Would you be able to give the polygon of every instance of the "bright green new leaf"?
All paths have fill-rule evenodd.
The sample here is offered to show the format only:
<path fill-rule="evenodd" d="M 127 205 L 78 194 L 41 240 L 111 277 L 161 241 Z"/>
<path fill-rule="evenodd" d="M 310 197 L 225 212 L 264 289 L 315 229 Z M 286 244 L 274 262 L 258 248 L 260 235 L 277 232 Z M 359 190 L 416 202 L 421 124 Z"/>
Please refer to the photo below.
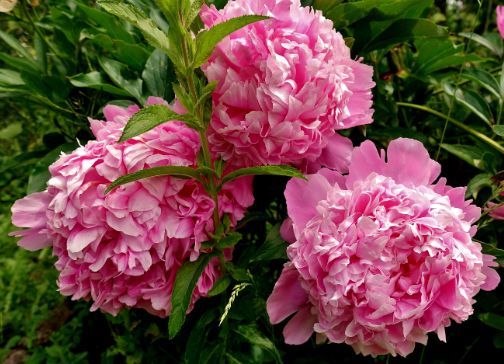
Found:
<path fill-rule="evenodd" d="M 295 177 L 305 179 L 305 176 L 297 169 L 293 167 L 285 165 L 272 165 L 268 166 L 264 166 L 250 167 L 238 169 L 224 176 L 222 181 L 221 186 L 235 179 L 243 176 L 260 175 L 270 175 L 291 177 Z"/>
<path fill-rule="evenodd" d="M 213 254 L 202 254 L 195 262 L 187 262 L 181 266 L 176 275 L 171 299 L 172 309 L 170 316 L 168 325 L 170 338 L 175 337 L 182 327 L 185 320 L 191 297 L 197 282 L 208 263 L 213 256 Z"/>
<path fill-rule="evenodd" d="M 217 44 L 224 38 L 235 31 L 252 23 L 267 19 L 267 16 L 255 15 L 246 15 L 234 18 L 218 24 L 207 30 L 200 32 L 196 37 L 196 52 L 193 64 L 193 68 L 198 68 L 209 58 Z"/>
<path fill-rule="evenodd" d="M 148 178 L 159 176 L 167 176 L 167 175 L 180 178 L 191 178 L 196 180 L 201 181 L 201 174 L 206 172 L 205 171 L 188 167 L 182 166 L 163 166 L 159 167 L 156 167 L 145 169 L 129 174 L 120 177 L 110 184 L 104 193 L 106 194 L 113 190 L 116 187 L 136 181 Z"/>
<path fill-rule="evenodd" d="M 122 142 L 144 133 L 168 121 L 182 121 L 192 128 L 198 128 L 191 120 L 188 115 L 181 115 L 171 110 L 168 106 L 159 104 L 146 107 L 133 115 L 128 121 L 118 142 Z"/>

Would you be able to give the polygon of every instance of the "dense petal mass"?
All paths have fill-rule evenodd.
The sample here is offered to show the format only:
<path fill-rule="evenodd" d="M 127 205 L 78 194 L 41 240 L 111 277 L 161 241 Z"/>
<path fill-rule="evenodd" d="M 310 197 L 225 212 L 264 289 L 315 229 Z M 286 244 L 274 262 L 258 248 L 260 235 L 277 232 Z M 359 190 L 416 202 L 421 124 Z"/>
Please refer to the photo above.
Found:
<path fill-rule="evenodd" d="M 213 229 L 214 200 L 207 195 L 202 185 L 193 180 L 168 177 L 157 177 L 127 184 L 104 195 L 106 187 L 120 176 L 146 168 L 168 165 L 195 166 L 200 143 L 198 133 L 179 122 L 169 122 L 124 143 L 117 142 L 127 121 L 139 108 L 135 106 L 124 108 L 110 105 L 103 108 L 106 121 L 90 120 L 91 128 L 96 138 L 69 154 L 64 154 L 50 168 L 51 177 L 46 191 L 30 195 L 19 201 L 12 208 L 14 224 L 27 229 L 13 233 L 22 238 L 18 244 L 32 251 L 52 244 L 54 254 L 57 258 L 56 267 L 60 272 L 58 283 L 60 292 L 75 299 L 88 299 L 93 301 L 92 309 L 100 309 L 113 314 L 125 307 L 138 307 L 160 316 L 170 314 L 170 297 L 177 270 L 186 260 L 195 260 L 201 252 L 200 247 Z M 250 178 L 242 178 L 224 186 L 219 196 L 219 211 L 228 214 L 234 224 L 242 218 L 245 210 L 253 201 Z M 191 303 L 206 295 L 220 275 L 219 261 L 215 258 L 207 267 L 198 282 Z M 149 98 L 148 104 L 166 103 L 159 98 Z"/>
<path fill-rule="evenodd" d="M 482 254 L 480 244 L 471 239 L 477 229 L 474 224 L 480 216 L 480 209 L 464 199 L 465 189 L 446 186 L 444 178 L 435 183 L 440 171 L 439 164 L 429 158 L 428 153 L 420 142 L 409 139 L 397 139 L 390 143 L 387 153 L 378 151 L 372 142 L 367 141 L 353 151 L 347 177 L 328 169 L 309 176 L 307 181 L 290 180 L 285 193 L 290 220 L 282 228 L 282 234 L 288 236 L 292 243 L 288 248 L 289 260 L 268 301 L 268 312 L 272 323 L 277 323 L 294 313 L 284 330 L 285 343 L 298 344 L 305 342 L 313 332 L 324 336 L 332 343 L 348 343 L 358 353 L 372 356 L 387 354 L 406 356 L 413 351 L 416 343 L 426 344 L 428 332 L 436 332 L 441 340 L 445 340 L 445 328 L 453 321 L 458 323 L 467 319 L 473 312 L 474 297 L 480 289 L 490 290 L 496 287 L 500 279 L 495 267 L 494 257 Z M 279 296 L 291 304 L 280 306 Z"/>
<path fill-rule="evenodd" d="M 299 0 L 232 0 L 220 11 L 213 6 L 202 8 L 201 17 L 205 25 L 209 27 L 235 17 L 250 14 L 268 15 L 270 19 L 252 24 L 233 33 L 219 44 L 203 70 L 210 81 L 217 81 L 218 85 L 213 95 L 214 110 L 209 132 L 209 138 L 214 152 L 218 153 L 227 160 L 232 159 L 248 165 L 273 164 L 293 164 L 299 166 L 308 166 L 319 159 L 335 131 L 372 123 L 372 79 L 373 69 L 357 60 L 353 60 L 341 34 L 334 30 L 332 22 L 322 16 L 321 12 L 302 7 Z M 335 163 L 327 154 L 319 162 Z M 343 158 L 348 146 L 343 142 Z"/>

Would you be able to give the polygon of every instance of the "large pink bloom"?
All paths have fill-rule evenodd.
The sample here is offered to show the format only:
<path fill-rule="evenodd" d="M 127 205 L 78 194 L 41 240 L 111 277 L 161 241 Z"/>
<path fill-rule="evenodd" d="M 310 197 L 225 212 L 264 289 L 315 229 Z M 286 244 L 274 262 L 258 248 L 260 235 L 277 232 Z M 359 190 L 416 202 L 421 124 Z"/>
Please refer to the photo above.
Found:
<path fill-rule="evenodd" d="M 150 167 L 167 165 L 194 166 L 200 145 L 198 134 L 180 122 L 167 123 L 124 143 L 116 143 L 126 122 L 139 107 L 122 108 L 109 105 L 103 110 L 107 121 L 91 120 L 91 128 L 97 139 L 62 157 L 50 167 L 51 177 L 46 191 L 32 194 L 16 202 L 12 209 L 14 225 L 27 228 L 14 234 L 22 237 L 18 244 L 29 250 L 36 250 L 51 245 L 57 258 L 56 267 L 60 272 L 58 284 L 61 293 L 74 299 L 92 299 L 92 310 L 99 309 L 115 314 L 124 307 L 140 307 L 160 316 L 170 314 L 170 298 L 177 269 L 186 261 L 196 259 L 201 252 L 200 247 L 213 229 L 213 216 L 214 203 L 200 184 L 192 180 L 167 177 L 157 177 L 121 186 L 105 196 L 104 191 L 110 183 L 122 175 Z M 246 207 L 253 203 L 250 179 L 244 178 L 225 186 L 219 197 L 220 214 L 229 214 L 233 223 L 242 218 Z M 205 270 L 193 294 L 192 303 L 210 290 L 220 273 L 218 260 L 213 260 Z M 163 100 L 150 99 L 151 103 Z"/>
<path fill-rule="evenodd" d="M 203 70 L 210 81 L 217 81 L 218 85 L 213 95 L 214 111 L 209 133 L 209 138 L 214 151 L 220 153 L 226 160 L 231 159 L 249 165 L 272 164 L 291 164 L 298 165 L 317 161 L 326 146 L 338 130 L 371 123 L 373 114 L 371 89 L 374 85 L 372 80 L 373 68 L 351 58 L 350 49 L 346 46 L 342 35 L 333 29 L 333 23 L 322 16 L 321 12 L 302 7 L 299 0 L 237 0 L 229 2 L 220 12 L 214 6 L 202 8 L 201 17 L 207 28 L 229 19 L 247 14 L 262 14 L 273 18 L 253 24 L 233 33 L 219 44 Z M 338 167 L 338 161 L 325 158 L 323 163 L 331 168 Z"/>
<path fill-rule="evenodd" d="M 308 177 L 308 182 L 294 179 L 289 182 L 285 192 L 292 231 L 285 224 L 281 231 L 295 241 L 288 248 L 289 259 L 266 305 L 271 322 L 276 324 L 294 314 L 284 329 L 285 342 L 289 344 L 303 344 L 316 331 L 319 340 L 327 339 L 334 343 L 348 343 L 358 353 L 366 355 L 398 354 L 404 356 L 412 352 L 416 343 L 426 343 L 428 332 L 436 332 L 441 340 L 445 340 L 445 329 L 451 321 L 460 322 L 467 319 L 473 312 L 474 297 L 480 289 L 491 290 L 497 286 L 499 279 L 492 257 L 481 253 L 481 245 L 471 239 L 477 228 L 472 224 L 480 217 L 480 209 L 464 199 L 465 189 L 446 186 L 444 178 L 434 184 L 440 172 L 440 165 L 431 159 L 421 143 L 410 139 L 398 139 L 391 142 L 386 153 L 379 153 L 372 142 L 367 141 L 354 150 L 347 176 L 325 169 Z"/>

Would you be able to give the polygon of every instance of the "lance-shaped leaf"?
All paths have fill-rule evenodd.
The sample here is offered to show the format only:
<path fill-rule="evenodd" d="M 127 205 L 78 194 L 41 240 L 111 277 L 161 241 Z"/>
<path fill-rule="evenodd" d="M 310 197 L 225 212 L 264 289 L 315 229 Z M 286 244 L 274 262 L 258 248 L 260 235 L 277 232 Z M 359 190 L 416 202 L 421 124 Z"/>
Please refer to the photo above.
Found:
<path fill-rule="evenodd" d="M 198 15 L 201 8 L 203 4 L 204 0 L 183 0 L 181 6 L 182 17 L 183 17 L 186 26 L 190 26 L 195 19 Z"/>
<path fill-rule="evenodd" d="M 102 0 L 97 2 L 104 10 L 134 25 L 141 31 L 148 42 L 153 46 L 166 52 L 174 64 L 179 64 L 179 56 L 173 51 L 168 38 L 161 29 L 139 9 L 133 5 L 119 0 Z"/>
<path fill-rule="evenodd" d="M 201 175 L 212 173 L 212 170 L 205 168 L 201 168 L 195 169 L 190 167 L 180 166 L 162 166 L 160 167 L 155 167 L 138 171 L 130 174 L 125 175 L 117 179 L 109 185 L 105 192 L 107 194 L 115 188 L 119 186 L 143 179 L 160 176 L 167 176 L 165 175 L 181 178 L 191 178 L 196 180 L 202 182 Z"/>
<path fill-rule="evenodd" d="M 181 115 L 175 112 L 165 105 L 160 104 L 147 107 L 134 114 L 129 120 L 124 129 L 119 142 L 123 142 L 134 137 L 142 134 L 158 126 L 159 125 L 169 121 L 181 121 L 185 123 L 191 128 L 198 129 L 198 126 L 189 115 Z"/>
<path fill-rule="evenodd" d="M 198 68 L 209 58 L 217 44 L 224 38 L 235 31 L 252 23 L 270 18 L 266 16 L 256 15 L 245 15 L 243 16 L 237 17 L 216 25 L 209 29 L 199 33 L 196 38 L 196 52 L 193 64 L 194 68 Z"/>
<path fill-rule="evenodd" d="M 185 320 L 187 311 L 195 286 L 203 271 L 213 256 L 213 254 L 203 254 L 195 262 L 186 262 L 177 272 L 175 280 L 171 299 L 172 309 L 169 320 L 168 326 L 170 339 L 171 338 L 175 337 L 182 327 Z"/>
<path fill-rule="evenodd" d="M 222 181 L 221 186 L 235 179 L 243 176 L 260 175 L 270 175 L 291 177 L 295 177 L 299 178 L 306 179 L 304 175 L 297 169 L 286 165 L 272 165 L 268 166 L 264 166 L 250 167 L 238 169 L 224 176 Z"/>

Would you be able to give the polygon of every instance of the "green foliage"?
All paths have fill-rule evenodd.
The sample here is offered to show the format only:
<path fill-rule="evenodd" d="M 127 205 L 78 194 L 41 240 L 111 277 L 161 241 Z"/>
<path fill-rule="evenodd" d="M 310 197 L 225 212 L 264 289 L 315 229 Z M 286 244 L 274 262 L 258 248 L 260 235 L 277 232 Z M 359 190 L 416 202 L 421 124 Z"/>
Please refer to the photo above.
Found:
<path fill-rule="evenodd" d="M 203 254 L 195 262 L 185 262 L 178 271 L 175 279 L 171 301 L 172 307 L 168 325 L 168 329 L 170 338 L 175 337 L 181 329 L 186 317 L 186 315 L 195 286 L 203 271 L 213 256 L 212 254 Z"/>

